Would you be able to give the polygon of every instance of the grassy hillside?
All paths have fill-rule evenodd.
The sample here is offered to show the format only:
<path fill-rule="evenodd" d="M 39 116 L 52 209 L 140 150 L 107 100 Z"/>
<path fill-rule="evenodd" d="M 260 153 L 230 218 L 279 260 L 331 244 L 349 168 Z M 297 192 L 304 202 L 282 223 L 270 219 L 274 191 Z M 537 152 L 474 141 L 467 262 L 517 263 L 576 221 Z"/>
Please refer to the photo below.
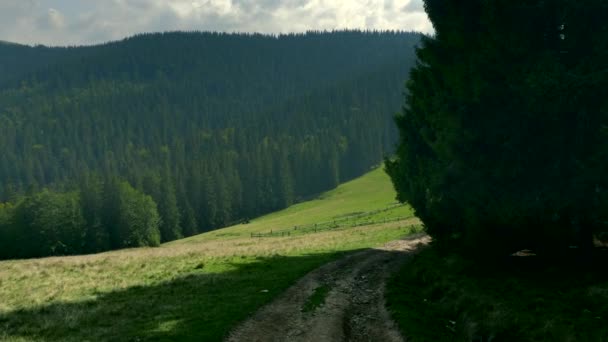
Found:
<path fill-rule="evenodd" d="M 377 218 L 378 215 L 364 215 L 367 213 L 388 208 L 396 204 L 394 191 L 388 175 L 381 169 L 377 169 L 364 176 L 343 184 L 331 191 L 325 193 L 313 200 L 297 204 L 283 210 L 252 220 L 247 224 L 241 224 L 225 229 L 219 230 L 170 243 L 166 245 L 177 245 L 187 243 L 194 243 L 219 238 L 238 238 L 247 237 L 254 233 L 285 229 L 296 226 L 307 225 L 343 219 L 351 216 L 361 216 L 361 218 Z M 382 213 L 381 217 L 408 217 L 413 216 L 412 209 L 408 206 L 401 206 Z"/>
<path fill-rule="evenodd" d="M 45 340 L 52 341 L 196 340 L 212 341 L 221 340 L 231 328 L 284 290 L 309 271 L 348 252 L 380 245 L 415 231 L 410 226 L 417 223 L 416 219 L 369 226 L 334 230 L 280 238 L 249 238 L 251 232 L 328 220 L 341 216 L 384 208 L 393 202 L 394 194 L 387 176 L 379 169 L 323 195 L 319 199 L 297 205 L 283 211 L 254 220 L 249 224 L 232 227 L 153 248 L 125 250 L 94 255 L 0 262 L 0 340 L 21 341 Z M 407 207 L 400 207 L 384 212 L 388 215 L 412 215 Z"/>

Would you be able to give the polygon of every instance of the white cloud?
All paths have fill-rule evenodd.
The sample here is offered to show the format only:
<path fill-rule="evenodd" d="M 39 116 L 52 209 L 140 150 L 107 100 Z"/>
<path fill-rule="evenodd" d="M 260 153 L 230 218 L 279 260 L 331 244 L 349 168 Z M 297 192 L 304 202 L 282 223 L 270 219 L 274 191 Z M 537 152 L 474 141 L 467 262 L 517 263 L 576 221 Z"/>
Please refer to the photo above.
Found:
<path fill-rule="evenodd" d="M 432 26 L 423 11 L 422 0 L 103 0 L 0 0 L 0 39 L 31 44 L 65 45 L 90 44 L 119 39 L 142 32 L 181 30 L 243 31 L 270 33 L 299 32 L 309 30 L 328 30 L 345 28 L 411 30 L 432 32 Z"/>
<path fill-rule="evenodd" d="M 54 29 L 60 29 L 64 27 L 65 27 L 65 19 L 62 13 L 54 8 L 49 8 L 47 17 L 49 28 Z"/>
<path fill-rule="evenodd" d="M 417 12 L 424 13 L 424 5 L 422 1 L 423 0 L 410 0 L 403 8 L 402 10 L 406 12 Z"/>

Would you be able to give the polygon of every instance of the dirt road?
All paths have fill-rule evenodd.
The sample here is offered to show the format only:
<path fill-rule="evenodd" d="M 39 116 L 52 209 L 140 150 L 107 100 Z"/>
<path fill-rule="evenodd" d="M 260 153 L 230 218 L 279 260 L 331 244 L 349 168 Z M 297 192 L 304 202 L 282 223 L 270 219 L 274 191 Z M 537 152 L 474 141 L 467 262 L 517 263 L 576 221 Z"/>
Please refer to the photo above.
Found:
<path fill-rule="evenodd" d="M 390 274 L 416 250 L 419 245 L 429 243 L 429 238 L 423 235 L 411 238 L 392 242 L 381 248 L 363 251 L 328 264 L 310 273 L 270 304 L 262 308 L 251 318 L 236 328 L 231 334 L 227 341 L 265 341 L 313 342 L 352 341 L 404 341 L 390 317 L 385 307 L 384 293 L 386 280 Z M 319 287 L 328 289 L 324 304 L 311 311 L 302 310 L 306 303 Z"/>

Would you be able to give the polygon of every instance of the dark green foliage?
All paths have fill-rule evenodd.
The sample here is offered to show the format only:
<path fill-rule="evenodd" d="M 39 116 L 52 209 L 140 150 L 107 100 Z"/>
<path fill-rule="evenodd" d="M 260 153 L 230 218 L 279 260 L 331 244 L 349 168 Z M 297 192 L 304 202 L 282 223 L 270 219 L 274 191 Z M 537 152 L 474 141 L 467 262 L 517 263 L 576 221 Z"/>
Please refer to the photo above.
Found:
<path fill-rule="evenodd" d="M 24 257 L 34 257 L 50 255 L 64 255 L 82 253 L 84 245 L 85 222 L 81 208 L 78 192 L 56 193 L 47 190 L 43 191 L 20 202 L 13 212 L 12 227 L 14 240 L 10 239 L 12 246 L 8 247 L 13 251 L 15 256 Z"/>
<path fill-rule="evenodd" d="M 157 209 L 156 204 L 151 197 L 140 192 L 133 188 L 126 182 L 113 183 L 110 191 L 117 192 L 109 198 L 117 198 L 117 202 L 113 207 L 113 211 L 103 213 L 112 217 L 112 225 L 108 226 L 112 239 L 114 245 L 111 247 L 118 248 L 148 246 L 158 246 L 161 241 L 161 233 L 159 229 L 160 219 Z"/>
<path fill-rule="evenodd" d="M 386 162 L 401 201 L 409 201 L 437 243 L 446 246 L 466 246 L 466 250 L 474 253 L 482 249 L 499 254 L 527 247 L 546 252 L 573 244 L 589 247 L 592 242 L 592 231 L 604 230 L 608 217 L 605 192 L 608 187 L 606 155 L 607 151 L 605 126 L 608 122 L 608 100 L 603 94 L 608 86 L 606 71 L 606 43 L 608 36 L 606 17 L 608 8 L 600 1 L 472 1 L 464 2 L 427 0 L 426 9 L 436 29 L 435 37 L 425 37 L 408 84 L 407 105 L 397 121 L 401 136 L 397 160 Z"/>
<path fill-rule="evenodd" d="M 86 224 L 86 228 L 84 252 L 88 253 L 92 253 L 104 251 L 110 249 L 110 238 L 109 231 L 105 223 L 104 210 L 106 205 L 104 202 L 104 185 L 102 180 L 97 177 L 84 175 L 80 185 L 80 195 L 81 205 Z"/>
<path fill-rule="evenodd" d="M 147 34 L 99 46 L 71 48 L 50 48 L 0 44 L 0 70 L 12 70 L 0 76 L 0 201 L 16 202 L 23 195 L 32 196 L 45 187 L 62 194 L 79 188 L 86 231 L 83 252 L 94 252 L 143 242 L 138 238 L 123 240 L 120 196 L 132 197 L 129 190 L 117 191 L 123 181 L 152 198 L 160 216 L 161 242 L 221 227 L 282 208 L 362 174 L 392 152 L 397 133 L 390 120 L 400 103 L 400 87 L 414 59 L 413 47 L 420 39 L 415 33 L 345 31 L 272 36 L 241 34 L 191 33 Z M 147 207 L 141 197 L 135 206 Z"/>
<path fill-rule="evenodd" d="M 188 203 L 182 205 L 183 212 L 180 216 L 182 219 L 181 225 L 183 228 L 183 233 L 185 237 L 196 235 L 198 232 L 198 224 L 196 219 L 196 215 L 192 206 Z"/>
<path fill-rule="evenodd" d="M 158 203 L 158 210 L 162 220 L 160 227 L 161 237 L 162 242 L 170 241 L 178 239 L 182 237 L 182 229 L 180 225 L 180 213 L 177 204 L 175 189 L 170 176 L 168 172 L 165 172 L 160 187 L 160 198 L 155 201 Z"/>
<path fill-rule="evenodd" d="M 458 255 L 440 253 L 434 248 L 428 248 L 412 258 L 388 281 L 386 294 L 388 309 L 408 341 L 564 341 L 600 341 L 608 339 L 608 276 L 605 271 L 605 256 L 596 270 L 582 270 L 571 254 L 564 259 L 570 260 L 569 265 L 549 266 L 535 257 L 512 257 L 507 264 L 480 267 L 479 263 Z"/>
<path fill-rule="evenodd" d="M 15 233 L 13 227 L 12 221 L 14 216 L 14 207 L 9 203 L 0 203 L 0 258 L 5 258 L 16 253 L 13 249 L 15 245 Z"/>
<path fill-rule="evenodd" d="M 151 197 L 135 189 L 125 181 L 113 180 L 104 182 L 92 177 L 80 184 L 80 191 L 56 192 L 46 189 L 39 193 L 22 198 L 15 207 L 9 203 L 0 205 L 0 258 L 25 258 L 98 252 L 114 248 L 149 246 L 158 246 L 160 242 L 160 219 L 156 204 Z"/>

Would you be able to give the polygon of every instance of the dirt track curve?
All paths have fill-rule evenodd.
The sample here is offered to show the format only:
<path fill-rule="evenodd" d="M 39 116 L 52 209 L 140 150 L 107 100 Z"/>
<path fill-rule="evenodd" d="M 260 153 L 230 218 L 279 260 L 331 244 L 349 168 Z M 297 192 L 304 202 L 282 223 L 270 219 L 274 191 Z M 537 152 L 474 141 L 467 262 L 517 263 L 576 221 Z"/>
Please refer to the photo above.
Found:
<path fill-rule="evenodd" d="M 426 236 L 417 236 L 406 239 L 391 242 L 380 248 L 363 251 L 325 265 L 308 274 L 270 304 L 262 308 L 252 317 L 236 328 L 226 341 L 235 342 L 247 341 L 272 342 L 284 341 L 295 342 L 311 341 L 318 342 L 351 341 L 404 341 L 386 309 L 384 295 L 385 283 L 389 275 L 394 271 L 422 244 L 427 244 L 431 240 Z M 325 303 L 312 312 L 303 312 L 302 308 L 310 296 L 322 285 L 330 289 L 326 297 Z"/>

